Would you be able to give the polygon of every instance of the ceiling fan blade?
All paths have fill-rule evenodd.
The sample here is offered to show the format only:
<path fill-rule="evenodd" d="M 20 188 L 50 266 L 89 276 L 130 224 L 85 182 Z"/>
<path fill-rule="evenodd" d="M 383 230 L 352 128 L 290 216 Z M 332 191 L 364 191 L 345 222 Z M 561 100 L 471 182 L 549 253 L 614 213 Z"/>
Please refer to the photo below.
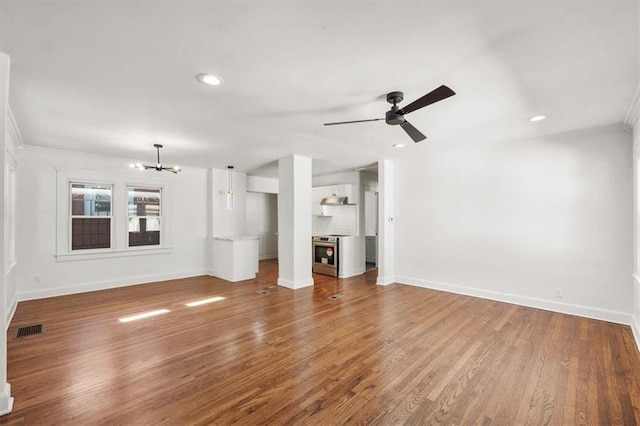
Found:
<path fill-rule="evenodd" d="M 328 123 L 324 123 L 325 126 L 335 125 L 348 124 L 354 123 L 369 122 L 376 121 L 385 120 L 385 118 L 378 118 L 374 119 L 358 120 L 352 121 L 334 122 Z"/>
<path fill-rule="evenodd" d="M 415 143 L 419 142 L 427 138 L 424 134 L 423 134 L 407 121 L 406 120 L 401 124 L 400 125 L 405 132 L 410 136 Z"/>
<path fill-rule="evenodd" d="M 407 114 L 414 111 L 429 105 L 447 98 L 456 94 L 454 91 L 448 87 L 444 85 L 441 86 L 402 108 L 398 112 L 401 114 Z"/>

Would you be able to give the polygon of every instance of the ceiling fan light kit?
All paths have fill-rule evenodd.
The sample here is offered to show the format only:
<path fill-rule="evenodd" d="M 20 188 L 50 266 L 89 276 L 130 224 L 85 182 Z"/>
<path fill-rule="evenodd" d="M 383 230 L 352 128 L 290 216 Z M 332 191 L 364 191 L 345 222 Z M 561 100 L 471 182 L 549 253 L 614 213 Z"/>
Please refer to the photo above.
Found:
<path fill-rule="evenodd" d="M 387 101 L 392 104 L 391 110 L 387 111 L 384 118 L 380 118 L 338 122 L 324 123 L 325 126 L 356 123 L 385 120 L 388 125 L 399 125 L 411 138 L 416 143 L 426 139 L 426 136 L 407 121 L 404 117 L 407 114 L 449 97 L 455 95 L 455 91 L 444 85 L 428 93 L 422 97 L 402 108 L 397 105 L 405 98 L 403 92 L 397 91 L 388 93 L 386 97 Z"/>
<path fill-rule="evenodd" d="M 155 165 L 150 165 L 144 164 L 139 162 L 134 164 L 130 164 L 130 167 L 139 169 L 143 170 L 154 169 L 159 172 L 162 171 L 168 171 L 176 174 L 181 171 L 182 171 L 180 167 L 176 165 L 174 166 L 163 166 L 160 160 L 160 156 L 159 151 L 163 146 L 160 144 L 153 144 L 157 151 L 157 161 Z"/>

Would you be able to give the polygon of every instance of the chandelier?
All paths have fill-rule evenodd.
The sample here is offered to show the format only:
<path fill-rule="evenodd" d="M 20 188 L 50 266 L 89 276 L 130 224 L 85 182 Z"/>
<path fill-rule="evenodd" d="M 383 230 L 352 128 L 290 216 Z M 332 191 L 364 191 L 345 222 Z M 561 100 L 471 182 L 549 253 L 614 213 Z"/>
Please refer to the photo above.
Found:
<path fill-rule="evenodd" d="M 141 163 L 130 164 L 130 168 L 137 168 L 143 170 L 154 169 L 157 171 L 168 171 L 176 174 L 182 170 L 179 166 L 163 166 L 160 160 L 160 156 L 159 151 L 163 146 L 160 144 L 153 144 L 157 151 L 157 161 L 155 165 L 149 165 Z"/>

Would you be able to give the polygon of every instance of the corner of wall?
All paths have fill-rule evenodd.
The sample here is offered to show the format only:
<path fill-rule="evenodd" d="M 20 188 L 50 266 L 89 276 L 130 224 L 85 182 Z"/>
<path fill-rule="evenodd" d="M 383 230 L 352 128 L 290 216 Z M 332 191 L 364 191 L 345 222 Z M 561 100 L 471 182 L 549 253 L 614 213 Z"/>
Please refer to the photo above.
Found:
<path fill-rule="evenodd" d="M 11 395 L 11 387 L 9 383 L 5 383 L 5 387 L 0 394 L 0 416 L 10 413 L 12 411 L 14 399 Z"/>
<path fill-rule="evenodd" d="M 16 294 L 14 294 L 14 296 L 9 305 L 8 304 L 8 309 L 6 321 L 6 329 L 8 330 L 9 327 L 17 308 L 18 299 Z"/>
<path fill-rule="evenodd" d="M 634 338 L 639 352 L 640 352 L 640 318 L 636 315 L 634 315 L 631 326 Z"/>

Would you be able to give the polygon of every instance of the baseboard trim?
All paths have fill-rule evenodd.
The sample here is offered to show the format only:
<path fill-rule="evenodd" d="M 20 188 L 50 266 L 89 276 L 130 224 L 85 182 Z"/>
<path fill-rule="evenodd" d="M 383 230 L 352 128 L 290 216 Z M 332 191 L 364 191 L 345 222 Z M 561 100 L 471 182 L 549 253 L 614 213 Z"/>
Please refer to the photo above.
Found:
<path fill-rule="evenodd" d="M 588 306 L 565 303 L 519 295 L 512 294 L 457 285 L 446 283 L 434 282 L 408 277 L 396 277 L 396 282 L 409 285 L 486 299 L 529 307 L 561 313 L 627 325 L 632 325 L 633 320 L 631 313 L 602 309 Z"/>
<path fill-rule="evenodd" d="M 396 282 L 394 278 L 392 277 L 386 277 L 378 276 L 376 282 L 377 285 L 381 285 L 385 286 L 393 283 Z"/>
<path fill-rule="evenodd" d="M 3 392 L 0 395 L 0 416 L 8 414 L 12 411 L 13 407 L 14 399 L 11 395 L 11 386 L 9 383 L 5 383 Z"/>
<path fill-rule="evenodd" d="M 631 325 L 631 327 L 634 337 L 638 351 L 640 351 L 640 318 L 636 317 L 633 317 Z"/>
<path fill-rule="evenodd" d="M 261 255 L 259 256 L 259 260 L 266 260 L 277 259 L 278 255 L 277 253 L 273 254 L 269 254 Z"/>
<path fill-rule="evenodd" d="M 104 290 L 114 288 L 165 281 L 204 275 L 209 275 L 209 269 L 203 269 L 201 270 L 186 271 L 175 273 L 150 275 L 124 278 L 116 280 L 102 281 L 71 286 L 56 288 L 50 288 L 39 290 L 23 292 L 18 293 L 18 301 L 23 301 L 40 299 L 94 291 Z"/>
<path fill-rule="evenodd" d="M 306 280 L 291 281 L 282 278 L 278 278 L 277 283 L 278 285 L 295 290 L 315 285 L 313 278 Z"/>
<path fill-rule="evenodd" d="M 353 277 L 361 275 L 365 273 L 365 270 L 363 269 L 352 272 L 350 272 L 344 275 L 339 277 L 339 278 L 344 279 Z"/>
<path fill-rule="evenodd" d="M 6 319 L 6 327 L 8 331 L 8 329 L 15 313 L 17 308 L 18 300 L 17 295 L 15 295 L 8 310 L 7 316 Z"/>

